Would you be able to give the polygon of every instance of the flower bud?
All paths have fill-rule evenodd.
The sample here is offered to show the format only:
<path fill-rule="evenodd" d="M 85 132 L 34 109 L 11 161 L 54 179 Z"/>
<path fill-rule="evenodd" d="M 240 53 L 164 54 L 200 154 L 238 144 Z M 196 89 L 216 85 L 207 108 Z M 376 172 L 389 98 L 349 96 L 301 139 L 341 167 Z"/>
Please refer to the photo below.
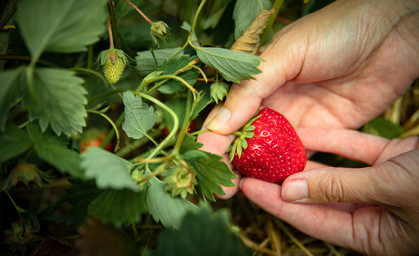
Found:
<path fill-rule="evenodd" d="M 22 185 L 27 188 L 31 187 L 35 188 L 39 188 L 42 187 L 42 179 L 38 172 L 38 170 L 34 165 L 25 163 L 22 163 L 12 170 L 11 175 L 11 183 L 13 186 Z"/>
<path fill-rule="evenodd" d="M 169 36 L 170 35 L 169 28 L 166 23 L 163 22 L 163 21 L 160 21 L 152 23 L 150 30 L 150 33 L 152 38 L 154 42 L 158 45 L 158 40 L 162 40 L 162 41 L 166 40 Z"/>
<path fill-rule="evenodd" d="M 229 88 L 229 85 L 223 82 L 214 82 L 216 83 L 211 84 L 210 91 L 211 96 L 214 101 L 218 104 L 218 101 L 223 101 L 226 96 L 227 96 Z"/>

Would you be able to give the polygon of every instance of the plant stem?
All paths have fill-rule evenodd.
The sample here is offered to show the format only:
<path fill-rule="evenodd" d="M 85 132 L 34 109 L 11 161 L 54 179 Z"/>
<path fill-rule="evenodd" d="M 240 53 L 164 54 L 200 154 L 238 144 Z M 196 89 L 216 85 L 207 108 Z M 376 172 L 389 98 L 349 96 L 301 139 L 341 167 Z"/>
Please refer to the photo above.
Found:
<path fill-rule="evenodd" d="M 147 158 L 147 159 L 151 159 L 152 158 L 163 148 L 164 148 L 167 143 L 176 135 L 179 125 L 179 120 L 177 116 L 172 109 L 171 109 L 163 103 L 155 98 L 149 95 L 136 91 L 131 91 L 134 93 L 145 99 L 150 101 L 169 113 L 173 119 L 174 123 L 173 129 L 172 130 L 166 138 L 155 148 Z"/>
<path fill-rule="evenodd" d="M 122 112 L 120 116 L 116 122 L 115 121 L 113 129 L 110 130 L 107 137 L 106 137 L 102 143 L 101 147 L 106 148 L 106 147 L 110 142 L 114 136 L 116 132 L 115 129 L 115 127 L 118 128 L 122 125 L 123 120 L 124 122 L 125 116 L 125 112 Z"/>
<path fill-rule="evenodd" d="M 7 24 L 11 18 L 12 18 L 16 11 L 17 7 L 17 2 L 15 2 L 12 6 L 9 11 L 4 17 L 2 21 L 0 21 L 0 30 L 2 30 Z"/>
<path fill-rule="evenodd" d="M 107 21 L 108 34 L 109 34 L 110 49 L 114 49 L 114 45 L 112 32 L 112 28 L 110 18 L 110 16 Z"/>
<path fill-rule="evenodd" d="M 89 104 L 95 101 L 100 99 L 111 95 L 114 94 L 126 91 L 129 89 L 122 88 L 118 88 L 116 89 L 115 89 L 111 91 L 107 91 L 97 95 L 88 100 L 88 104 Z"/>
<path fill-rule="evenodd" d="M 88 110 L 89 114 L 90 113 L 96 114 L 102 117 L 108 121 L 111 125 L 116 133 L 117 141 L 114 151 L 115 153 L 118 150 L 119 146 L 120 138 L 118 128 L 115 124 L 108 116 L 103 113 L 99 111 L 92 110 Z M 105 149 L 108 143 L 105 144 L 104 141 L 101 146 L 102 149 Z"/>
<path fill-rule="evenodd" d="M 5 191 L 6 194 L 15 208 L 17 212 L 20 219 L 22 219 L 21 212 L 22 211 L 24 211 L 24 209 L 20 207 L 16 204 L 14 200 L 8 192 L 9 191 Z"/>
<path fill-rule="evenodd" d="M 174 153 L 172 154 L 176 155 L 178 154 L 184 138 L 187 131 L 189 127 L 189 121 L 191 113 L 192 103 L 191 92 L 188 92 L 185 109 L 185 115 L 182 127 L 173 151 Z"/>
<path fill-rule="evenodd" d="M 273 24 L 283 3 L 285 1 L 283 0 L 275 0 L 274 5 L 273 3 L 273 8 L 275 8 L 275 12 L 273 13 L 269 19 L 266 27 L 260 39 L 260 46 L 261 44 L 262 46 L 265 41 L 271 30 Z"/>
<path fill-rule="evenodd" d="M 89 68 L 71 68 L 68 70 L 73 70 L 77 72 L 77 71 L 79 72 L 83 72 L 92 74 L 98 77 L 99 78 L 106 84 L 107 82 L 104 76 L 100 74 L 100 73 Z"/>
<path fill-rule="evenodd" d="M 15 60 L 26 61 L 30 62 L 31 61 L 31 57 L 26 55 L 10 54 L 3 54 L 5 55 L 0 55 L 0 60 Z M 56 65 L 43 60 L 38 60 L 38 63 L 46 66 L 58 68 L 60 67 Z"/>
<path fill-rule="evenodd" d="M 151 26 L 153 23 L 139 8 L 130 1 L 128 0 L 123 0 L 127 3 L 133 7 Z"/>
<path fill-rule="evenodd" d="M 119 156 L 122 157 L 123 157 L 130 153 L 132 151 L 144 145 L 149 142 L 148 138 L 146 137 L 141 138 L 141 139 L 133 141 L 132 143 L 125 146 L 115 153 Z M 152 131 L 149 136 L 154 138 L 160 135 L 161 135 L 161 131 L 156 129 L 157 130 Z"/>
<path fill-rule="evenodd" d="M 191 31 L 190 29 L 189 35 L 187 41 L 187 43 L 188 41 L 190 45 L 191 44 L 190 41 L 196 26 L 199 15 L 202 9 L 206 2 L 206 0 L 202 0 L 202 1 L 199 6 L 196 13 L 195 14 L 193 22 L 191 26 Z"/>

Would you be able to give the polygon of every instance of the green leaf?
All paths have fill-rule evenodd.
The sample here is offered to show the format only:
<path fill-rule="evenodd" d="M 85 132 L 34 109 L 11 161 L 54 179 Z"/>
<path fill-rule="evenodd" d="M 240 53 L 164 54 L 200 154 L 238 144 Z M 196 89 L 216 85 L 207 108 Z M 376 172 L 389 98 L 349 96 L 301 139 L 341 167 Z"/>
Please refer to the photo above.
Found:
<path fill-rule="evenodd" d="M 198 117 L 199 113 L 206 107 L 211 103 L 212 103 L 212 99 L 208 87 L 205 87 L 204 91 L 200 91 L 199 95 L 198 95 L 196 104 L 193 109 L 190 120 L 191 119 L 192 120 Z"/>
<path fill-rule="evenodd" d="M 177 48 L 173 48 L 163 49 L 153 50 L 153 54 L 149 51 L 144 51 L 138 52 L 136 58 L 135 57 L 136 63 L 137 63 L 136 68 L 140 74 L 140 75 L 144 76 L 150 73 L 155 70 L 160 66 L 170 57 L 182 48 L 178 47 Z M 183 51 L 179 53 L 179 54 L 183 54 Z M 154 58 L 153 56 L 154 53 Z"/>
<path fill-rule="evenodd" d="M 192 61 L 196 58 L 196 56 L 182 55 L 178 55 L 175 57 L 170 59 L 163 63 L 159 69 L 159 71 L 163 71 L 165 75 L 176 75 L 179 70 L 184 68 Z M 170 79 L 158 88 L 159 91 L 166 94 L 170 94 L 181 90 L 187 87 L 178 80 Z M 194 85 L 199 74 L 199 72 L 195 69 L 192 69 L 185 71 L 178 75 L 179 77 L 183 79 L 192 86 Z"/>
<path fill-rule="evenodd" d="M 181 145 L 180 152 L 182 154 L 186 153 L 188 151 L 194 150 L 198 150 L 204 144 L 197 142 L 196 141 L 196 137 L 191 135 L 188 133 L 186 133 Z"/>
<path fill-rule="evenodd" d="M 95 179 L 96 184 L 98 188 L 103 189 L 109 188 L 116 189 L 123 189 L 125 188 L 134 191 L 139 191 L 140 189 L 132 179 L 130 175 L 129 170 L 131 163 L 126 160 L 115 155 L 98 147 L 89 147 L 85 152 L 81 154 L 81 165 L 85 172 L 85 177 Z"/>
<path fill-rule="evenodd" d="M 31 0 L 23 0 L 19 2 L 16 14 L 17 21 L 24 40 L 33 58 L 38 58 L 44 51 L 49 52 L 69 53 L 82 51 L 86 50 L 86 46 L 98 41 L 100 36 L 105 30 L 105 24 L 107 16 L 106 7 L 106 0 L 39 0 L 35 1 Z"/>
<path fill-rule="evenodd" d="M 23 130 L 19 129 L 15 124 L 9 123 L 4 131 L 0 133 L 0 163 L 4 162 L 10 159 L 19 155 L 29 149 L 32 144 L 27 134 Z"/>
<path fill-rule="evenodd" d="M 184 140 L 180 149 L 180 152 L 184 159 L 193 170 L 196 175 L 197 180 L 203 194 L 210 200 L 214 201 L 215 199 L 213 193 L 220 195 L 225 194 L 220 184 L 227 187 L 235 185 L 232 181 L 236 176 L 222 160 L 221 162 L 221 156 L 209 153 L 209 152 L 198 150 L 203 145 L 200 143 L 195 141 L 195 137 L 186 133 Z"/>
<path fill-rule="evenodd" d="M 99 196 L 92 201 L 88 208 L 89 215 L 94 216 L 99 216 L 103 223 L 108 224 L 112 224 L 118 227 L 124 224 L 132 222 L 136 223 L 140 221 L 141 215 L 147 211 L 146 196 L 145 191 L 137 192 L 126 189 L 120 190 L 106 189 Z"/>
<path fill-rule="evenodd" d="M 125 108 L 125 119 L 122 125 L 123 129 L 129 137 L 135 139 L 139 139 L 146 135 L 149 130 L 153 127 L 157 120 L 157 115 L 155 112 L 153 107 L 146 104 L 142 103 L 141 96 L 137 95 L 130 91 L 123 92 L 123 100 Z"/>
<path fill-rule="evenodd" d="M 38 156 L 50 164 L 54 166 L 62 173 L 67 173 L 71 176 L 77 178 L 83 179 L 84 177 L 83 172 L 80 166 L 80 161 L 79 154 L 72 150 L 57 144 L 42 143 L 35 145 L 35 150 Z"/>
<path fill-rule="evenodd" d="M 0 131 L 4 131 L 8 115 L 7 114 L 12 104 L 15 103 L 17 96 L 17 91 L 20 86 L 17 82 L 24 68 L 20 68 L 18 69 L 8 70 L 0 73 L 0 79 L 1 83 L 0 90 Z"/>
<path fill-rule="evenodd" d="M 31 139 L 34 144 L 35 152 L 37 153 L 38 157 L 47 162 L 61 172 L 61 173 L 68 174 L 73 177 L 77 178 L 84 179 L 83 171 L 80 166 L 80 158 L 78 153 L 68 148 L 68 139 L 62 137 L 58 137 L 48 130 L 42 133 L 38 125 L 34 123 L 30 123 L 27 127 L 29 135 Z"/>
<path fill-rule="evenodd" d="M 28 123 L 27 128 L 28 134 L 30 138 L 34 144 L 39 144 L 43 143 L 52 144 L 56 144 L 65 147 L 69 144 L 69 140 L 68 137 L 64 136 L 65 135 L 58 136 L 49 129 L 45 130 L 47 131 L 42 132 L 38 124 L 34 122 L 30 123 Z"/>
<path fill-rule="evenodd" d="M 252 0 L 237 0 L 233 13 L 233 18 L 235 22 L 235 31 L 234 35 L 236 40 L 244 33 L 247 28 L 253 21 L 257 16 L 262 9 L 262 7 L 265 9 L 270 9 L 271 5 L 270 1 Z"/>
<path fill-rule="evenodd" d="M 85 125 L 85 118 L 87 115 L 84 105 L 88 103 L 85 94 L 88 92 L 82 87 L 83 80 L 70 71 L 50 68 L 40 68 L 35 70 L 34 80 L 35 96 L 34 100 L 28 89 L 25 93 L 23 100 L 23 105 L 29 108 L 30 121 L 38 119 L 42 131 L 45 131 L 49 125 L 57 135 L 63 133 L 69 136 L 82 132 L 82 129 Z"/>
<path fill-rule="evenodd" d="M 101 192 L 95 185 L 77 180 L 78 181 L 72 181 L 72 184 L 66 191 L 68 195 L 68 201 L 72 206 L 67 214 L 67 220 L 66 224 L 71 224 L 77 228 L 85 224 L 88 217 L 90 217 L 88 214 L 88 208 L 91 202 L 97 197 L 98 197 Z"/>
<path fill-rule="evenodd" d="M 383 117 L 378 117 L 365 124 L 363 128 L 364 132 L 380 136 L 385 138 L 390 139 L 398 138 L 403 132 L 403 131 L 402 127 L 396 124 L 395 124 L 388 120 Z"/>
<path fill-rule="evenodd" d="M 246 53 L 234 51 L 228 49 L 212 47 L 199 47 L 195 45 L 194 49 L 195 48 L 199 57 L 201 61 L 219 71 L 226 80 L 231 82 L 238 83 L 242 80 L 244 80 L 252 78 L 252 75 L 257 74 L 261 72 L 258 68 L 259 63 L 262 59 L 257 56 L 251 55 Z"/>
<path fill-rule="evenodd" d="M 147 191 L 147 202 L 150 214 L 151 214 L 156 222 L 160 222 L 166 227 L 171 227 L 177 229 L 179 228 L 182 219 L 186 212 L 193 210 L 197 208 L 194 204 L 180 197 L 172 198 L 170 194 L 164 189 L 164 184 L 154 177 L 155 178 L 150 179 L 150 186 Z"/>
<path fill-rule="evenodd" d="M 239 237 L 230 229 L 231 218 L 228 210 L 222 209 L 213 214 L 209 207 L 205 206 L 196 211 L 188 212 L 183 219 L 180 229 L 174 232 L 167 229 L 163 231 L 158 239 L 157 247 L 154 256 L 192 256 L 198 255 L 203 256 L 228 256 L 232 255 L 241 256 L 252 256 L 252 251 L 244 246 Z"/>

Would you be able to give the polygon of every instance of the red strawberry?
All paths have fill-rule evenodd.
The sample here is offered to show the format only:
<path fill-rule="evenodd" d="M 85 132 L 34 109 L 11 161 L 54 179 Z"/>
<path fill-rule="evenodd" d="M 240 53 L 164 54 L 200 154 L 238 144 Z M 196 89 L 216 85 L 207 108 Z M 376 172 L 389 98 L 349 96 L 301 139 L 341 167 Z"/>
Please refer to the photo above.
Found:
<path fill-rule="evenodd" d="M 91 129 L 89 130 L 83 134 L 83 137 L 80 146 L 80 152 L 82 152 L 86 151 L 88 147 L 100 147 L 107 136 L 107 132 L 101 131 L 95 129 Z M 106 146 L 105 150 L 108 151 L 112 152 L 114 146 L 112 142 L 112 141 Z"/>
<path fill-rule="evenodd" d="M 270 182 L 281 182 L 287 177 L 292 174 L 303 170 L 307 161 L 305 149 L 295 130 L 286 118 L 281 114 L 269 108 L 262 108 L 254 119 L 250 120 L 239 132 L 235 133 L 238 137 L 233 144 L 230 156 L 235 167 L 241 172 L 248 176 L 253 177 Z"/>

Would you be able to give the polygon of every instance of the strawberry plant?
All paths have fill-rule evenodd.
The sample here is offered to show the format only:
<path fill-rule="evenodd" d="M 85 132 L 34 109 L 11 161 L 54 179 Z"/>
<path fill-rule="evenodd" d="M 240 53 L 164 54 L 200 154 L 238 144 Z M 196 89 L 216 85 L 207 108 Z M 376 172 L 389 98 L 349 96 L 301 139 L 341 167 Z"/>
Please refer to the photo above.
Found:
<path fill-rule="evenodd" d="M 97 219 L 100 223 L 120 228 L 140 224 L 145 218 L 165 227 L 179 229 L 184 214 L 199 208 L 199 201 L 215 201 L 214 194 L 223 194 L 222 186 L 234 186 L 232 180 L 235 176 L 219 156 L 200 150 L 201 144 L 196 141 L 197 133 L 188 128 L 202 123 L 206 110 L 226 97 L 229 83 L 248 79 L 260 72 L 257 67 L 261 59 L 254 55 L 201 41 L 198 31 L 216 27 L 223 13 L 235 6 L 233 2 L 203 1 L 197 5 L 189 3 L 190 8 L 196 8 L 193 14 L 183 15 L 184 21 L 174 22 L 159 19 L 164 17 L 148 18 L 157 13 L 157 9 L 142 1 L 117 0 L 37 1 L 7 1 L 4 19 L 6 44 L 1 56 L 8 61 L 2 63 L 0 117 L 0 153 L 2 194 L 7 195 L 17 214 L 1 225 L 7 226 L 11 223 L 31 217 L 43 223 L 54 220 L 74 228 L 85 226 L 89 219 Z M 63 181 L 61 196 L 50 199 L 56 203 L 39 205 L 45 198 L 30 198 L 30 206 L 19 198 L 20 190 L 31 191 L 54 185 Z M 168 134 L 161 134 L 162 127 L 167 127 Z M 61 213 L 66 203 L 72 206 Z M 23 248 L 30 249 L 30 244 L 25 244 Z M 256 14 L 263 8 L 259 5 Z M 266 9 L 271 5 L 266 1 Z"/>
<path fill-rule="evenodd" d="M 205 247 L 210 255 L 250 255 L 242 245 L 228 213 L 222 210 L 212 213 L 208 204 L 215 202 L 215 194 L 223 195 L 223 187 L 233 186 L 234 174 L 220 156 L 200 150 L 202 145 L 196 141 L 203 121 L 212 107 L 226 98 L 230 85 L 251 78 L 260 72 L 257 51 L 285 23 L 275 22 L 280 8 L 290 11 L 288 19 L 296 19 L 315 8 L 315 0 L 303 6 L 302 1 L 260 0 L 145 1 L 141 0 L 8 0 L 0 3 L 0 162 L 0 232 L 5 236 L 0 246 L 0 254 L 21 255 L 60 255 L 60 249 L 74 256 L 81 250 L 86 255 L 96 255 L 103 250 L 112 255 L 174 255 L 189 246 L 187 251 L 204 253 L 199 243 L 188 242 L 201 237 L 214 242 Z M 153 239 L 161 228 L 166 228 L 158 240 Z M 172 230 L 178 230 L 179 236 L 173 237 Z"/>

